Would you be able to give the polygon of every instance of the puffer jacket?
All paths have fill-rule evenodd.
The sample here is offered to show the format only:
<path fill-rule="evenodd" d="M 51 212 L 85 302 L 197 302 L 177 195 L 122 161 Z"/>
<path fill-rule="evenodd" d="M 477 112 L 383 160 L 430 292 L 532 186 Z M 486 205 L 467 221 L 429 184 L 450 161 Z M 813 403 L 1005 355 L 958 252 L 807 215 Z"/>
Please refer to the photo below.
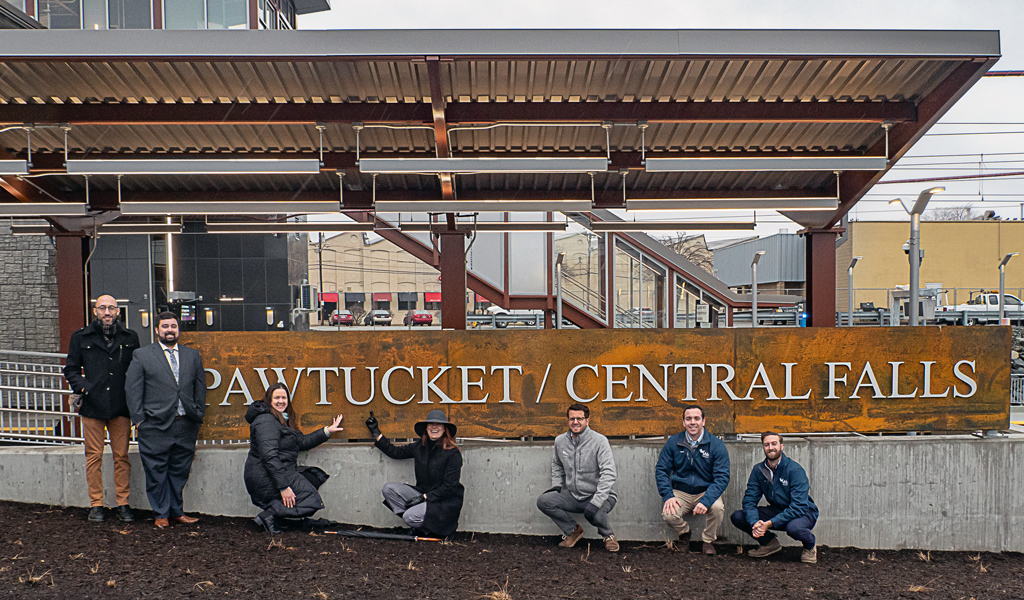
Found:
<path fill-rule="evenodd" d="M 282 490 L 290 487 L 296 495 L 296 513 L 281 514 L 281 516 L 307 516 L 324 506 L 317 490 L 298 472 L 297 461 L 298 453 L 315 447 L 330 439 L 322 427 L 311 434 L 303 434 L 280 423 L 264 402 L 258 401 L 250 405 L 245 418 L 250 424 L 250 448 L 244 468 L 244 482 L 254 504 L 263 509 L 270 508 L 272 504 L 280 504 Z"/>
<path fill-rule="evenodd" d="M 416 483 L 413 487 L 418 491 L 425 494 L 427 506 L 423 526 L 429 531 L 442 537 L 451 536 L 456 531 L 464 497 L 464 488 L 460 481 L 463 462 L 461 451 L 456 448 L 445 450 L 438 444 L 428 440 L 427 445 L 419 441 L 398 446 L 392 444 L 386 437 L 382 436 L 374 443 L 384 454 L 394 459 L 414 459 Z"/>

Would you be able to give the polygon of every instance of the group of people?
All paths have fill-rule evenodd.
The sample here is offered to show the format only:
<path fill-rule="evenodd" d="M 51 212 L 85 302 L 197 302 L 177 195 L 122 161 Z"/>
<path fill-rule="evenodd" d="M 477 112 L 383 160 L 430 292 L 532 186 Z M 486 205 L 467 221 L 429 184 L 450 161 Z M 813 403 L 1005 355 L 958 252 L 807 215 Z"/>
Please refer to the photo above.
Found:
<path fill-rule="evenodd" d="M 205 412 L 205 373 L 199 352 L 178 343 L 178 320 L 173 313 L 163 312 L 154 319 L 158 342 L 141 348 L 137 334 L 119 324 L 116 299 L 100 295 L 94 308 L 95 322 L 72 335 L 64 374 L 79 400 L 84 434 L 91 521 L 105 521 L 101 465 L 105 433 L 109 435 L 114 461 L 116 516 L 123 521 L 135 520 L 128 503 L 130 468 L 127 456 L 130 427 L 135 424 L 146 481 L 146 491 L 158 529 L 175 522 L 189 524 L 199 520 L 184 513 L 182 493 L 191 469 L 199 429 Z M 252 501 L 261 511 L 253 520 L 271 534 L 281 532 L 282 520 L 307 518 L 325 506 L 318 490 L 328 477 L 321 469 L 297 465 L 298 452 L 316 447 L 341 430 L 342 414 L 322 428 L 305 435 L 296 427 L 288 387 L 280 382 L 270 385 L 262 399 L 249 405 L 245 419 L 250 425 L 250 447 L 242 477 Z M 463 504 L 462 455 L 455 441 L 457 428 L 441 410 L 434 410 L 414 427 L 418 440 L 397 446 L 384 436 L 372 411 L 364 423 L 376 447 L 389 458 L 414 460 L 415 485 L 389 481 L 382 488 L 383 504 L 418 534 L 448 537 L 455 533 Z M 617 552 L 620 546 L 608 519 L 617 502 L 615 462 L 608 438 L 590 428 L 590 408 L 578 402 L 567 409 L 568 430 L 556 437 L 550 471 L 552 487 L 538 496 L 537 507 L 563 531 L 559 546 L 572 548 L 585 533 L 572 515 L 581 513 L 599 532 L 608 551 Z M 686 517 L 705 515 L 701 552 L 715 555 L 714 544 L 726 511 L 722 497 L 730 481 L 730 459 L 724 442 L 706 429 L 703 408 L 690 404 L 683 409 L 683 431 L 668 438 L 654 467 L 664 522 L 677 533 L 680 545 L 689 548 L 691 533 Z M 782 549 L 774 531 L 783 531 L 802 544 L 801 561 L 814 564 L 817 555 L 813 530 L 818 514 L 804 469 L 784 454 L 782 435 L 767 431 L 760 436 L 765 459 L 752 467 L 741 509 L 731 513 L 731 523 L 759 542 L 749 555 L 764 558 Z"/>

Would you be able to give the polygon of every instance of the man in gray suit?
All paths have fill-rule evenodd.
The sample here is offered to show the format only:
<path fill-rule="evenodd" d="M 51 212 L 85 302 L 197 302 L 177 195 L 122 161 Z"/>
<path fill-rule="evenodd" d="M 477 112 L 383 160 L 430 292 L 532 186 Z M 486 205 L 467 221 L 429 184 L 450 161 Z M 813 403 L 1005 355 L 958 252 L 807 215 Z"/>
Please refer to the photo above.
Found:
<path fill-rule="evenodd" d="M 198 432 L 205 413 L 206 386 L 205 373 L 199 352 L 178 343 L 179 323 L 174 313 L 164 312 L 157 315 L 155 324 L 159 341 L 136 350 L 126 376 L 125 391 L 132 422 L 137 426 L 139 450 L 146 477 L 146 491 L 158 528 L 167 528 L 171 521 L 187 524 L 196 523 L 198 519 L 185 515 L 183 510 L 182 491 L 187 482 L 193 460 Z"/>

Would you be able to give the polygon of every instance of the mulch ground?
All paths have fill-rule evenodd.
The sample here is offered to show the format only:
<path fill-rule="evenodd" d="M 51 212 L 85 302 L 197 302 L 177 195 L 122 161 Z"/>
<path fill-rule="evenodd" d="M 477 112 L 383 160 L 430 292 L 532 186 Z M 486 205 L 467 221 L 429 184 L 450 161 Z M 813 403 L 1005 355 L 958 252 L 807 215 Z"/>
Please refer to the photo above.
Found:
<path fill-rule="evenodd" d="M 798 548 L 788 548 L 767 559 L 751 559 L 732 545 L 719 545 L 719 555 L 711 557 L 670 549 L 662 544 L 625 543 L 618 554 L 607 553 L 599 540 L 583 540 L 573 549 L 556 548 L 556 538 L 502 535 L 460 534 L 453 543 L 413 542 L 351 538 L 297 531 L 272 536 L 258 531 L 249 519 L 201 516 L 199 524 L 158 530 L 141 510 L 137 522 L 125 525 L 113 519 L 99 524 L 86 522 L 86 509 L 0 502 L 0 598 L 157 598 L 162 599 L 195 598 L 437 599 L 450 600 L 487 598 L 492 600 L 641 598 L 709 600 L 717 598 L 840 599 L 865 598 L 966 599 L 1024 598 L 1024 555 L 956 552 L 879 551 L 820 547 L 817 565 L 800 564 Z"/>

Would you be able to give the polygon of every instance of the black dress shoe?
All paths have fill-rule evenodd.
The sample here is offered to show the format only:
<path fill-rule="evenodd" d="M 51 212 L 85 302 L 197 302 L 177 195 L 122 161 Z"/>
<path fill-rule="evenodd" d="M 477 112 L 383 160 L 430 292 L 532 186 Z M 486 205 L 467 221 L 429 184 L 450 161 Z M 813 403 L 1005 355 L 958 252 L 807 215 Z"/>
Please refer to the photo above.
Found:
<path fill-rule="evenodd" d="M 121 521 L 126 522 L 132 522 L 135 520 L 134 515 L 132 511 L 128 505 L 119 505 L 115 510 L 116 515 Z"/>
<path fill-rule="evenodd" d="M 268 533 L 275 534 L 283 533 L 282 529 L 279 529 L 273 515 L 261 513 L 254 518 L 254 522 Z"/>
<path fill-rule="evenodd" d="M 101 522 L 105 521 L 106 517 L 106 511 L 104 507 L 99 506 L 95 506 L 90 509 L 88 516 L 88 521 L 93 522 Z"/>

